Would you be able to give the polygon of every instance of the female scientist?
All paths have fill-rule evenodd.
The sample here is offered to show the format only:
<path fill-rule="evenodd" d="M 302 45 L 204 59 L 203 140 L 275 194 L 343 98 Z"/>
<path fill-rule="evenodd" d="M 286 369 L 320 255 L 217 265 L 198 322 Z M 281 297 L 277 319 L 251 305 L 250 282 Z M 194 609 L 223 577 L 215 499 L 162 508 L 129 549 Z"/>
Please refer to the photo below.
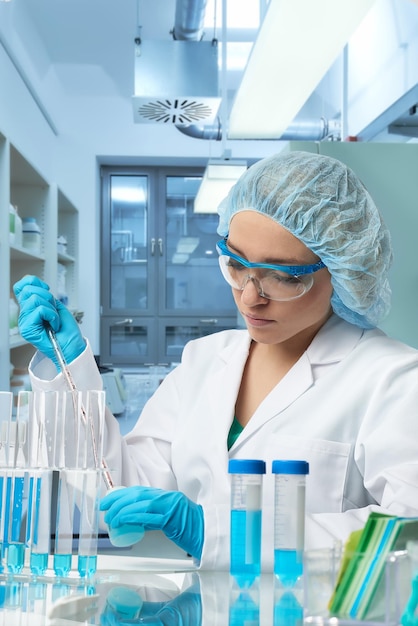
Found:
<path fill-rule="evenodd" d="M 418 351 L 386 336 L 376 326 L 389 310 L 390 290 L 387 277 L 392 257 L 390 236 L 368 192 L 352 170 L 333 158 L 304 152 L 293 152 L 260 160 L 241 177 L 219 209 L 219 262 L 224 277 L 231 286 L 236 305 L 246 324 L 246 330 L 227 330 L 189 342 L 185 347 L 180 365 L 167 376 L 145 407 L 133 430 L 122 439 L 116 419 L 107 413 L 104 454 L 110 467 L 119 469 L 118 483 L 130 488 L 108 494 L 100 504 L 111 527 L 127 524 L 161 530 L 205 568 L 227 569 L 229 559 L 229 458 L 260 458 L 267 462 L 263 499 L 263 570 L 273 570 L 273 483 L 270 471 L 272 459 L 305 459 L 311 468 L 307 484 L 306 548 L 324 547 L 346 538 L 352 530 L 362 527 L 371 510 L 402 516 L 418 516 Z M 39 278 L 27 276 L 14 286 L 20 306 L 20 334 L 39 349 L 30 366 L 33 390 L 66 388 L 44 328 L 45 320 L 52 325 L 78 388 L 99 389 L 103 385 L 90 348 L 72 316 Z"/>

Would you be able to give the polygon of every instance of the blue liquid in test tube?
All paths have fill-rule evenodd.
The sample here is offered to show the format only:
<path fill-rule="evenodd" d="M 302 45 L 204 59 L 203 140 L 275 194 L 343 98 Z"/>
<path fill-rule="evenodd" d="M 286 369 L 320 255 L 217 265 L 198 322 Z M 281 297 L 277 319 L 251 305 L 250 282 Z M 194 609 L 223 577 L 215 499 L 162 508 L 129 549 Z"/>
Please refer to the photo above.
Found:
<path fill-rule="evenodd" d="M 273 626 L 303 626 L 303 608 L 302 606 L 292 592 L 288 591 L 283 594 L 280 598 L 275 601 L 274 608 L 274 621 Z"/>
<path fill-rule="evenodd" d="M 55 554 L 53 560 L 53 567 L 55 575 L 59 577 L 63 577 L 68 576 L 71 570 L 72 566 L 72 554 Z"/>
<path fill-rule="evenodd" d="M 249 592 L 255 589 L 241 589 L 241 590 L 237 598 L 231 599 L 229 611 L 229 626 L 241 626 L 245 625 L 252 626 L 258 626 L 260 622 L 260 610 L 259 597 L 256 595 Z"/>
<path fill-rule="evenodd" d="M 32 574 L 37 575 L 44 575 L 48 567 L 48 553 L 41 554 L 32 552 L 30 556 L 30 570 Z"/>
<path fill-rule="evenodd" d="M 93 555 L 88 556 L 84 556 L 78 555 L 78 571 L 80 576 L 84 578 L 85 577 L 90 577 L 96 573 L 97 567 L 97 556 Z"/>
<path fill-rule="evenodd" d="M 6 555 L 6 566 L 8 571 L 13 574 L 20 573 L 24 567 L 25 557 L 25 544 L 21 539 L 21 534 L 23 517 L 24 477 L 13 474 L 7 477 L 6 485 L 6 498 L 4 516 L 4 544 Z"/>
<path fill-rule="evenodd" d="M 296 550 L 276 549 L 274 552 L 274 572 L 284 586 L 289 587 L 294 585 L 303 572 L 303 552 Z"/>
<path fill-rule="evenodd" d="M 262 482 L 265 471 L 265 462 L 260 460 L 230 459 L 228 468 L 231 478 L 230 555 L 230 573 L 241 588 L 250 587 L 260 575 L 261 565 Z"/>
<path fill-rule="evenodd" d="M 261 510 L 233 510 L 231 513 L 231 573 L 235 578 L 241 587 L 250 586 L 253 582 L 260 574 L 261 548 Z"/>
<path fill-rule="evenodd" d="M 7 549 L 7 568 L 10 573 L 16 574 L 21 572 L 24 566 L 25 554 L 25 544 L 22 542 L 9 542 Z"/>

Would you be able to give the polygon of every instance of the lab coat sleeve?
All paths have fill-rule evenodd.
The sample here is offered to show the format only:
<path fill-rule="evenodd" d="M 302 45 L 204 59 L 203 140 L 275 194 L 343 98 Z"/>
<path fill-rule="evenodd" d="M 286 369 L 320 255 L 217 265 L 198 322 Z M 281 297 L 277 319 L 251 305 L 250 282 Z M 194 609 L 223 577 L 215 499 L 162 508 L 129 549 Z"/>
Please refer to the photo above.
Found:
<path fill-rule="evenodd" d="M 135 467 L 140 484 L 152 486 L 167 490 L 181 490 L 174 473 L 172 463 L 172 443 L 176 433 L 179 413 L 179 386 L 180 368 L 169 373 L 145 405 L 139 419 L 133 429 L 125 437 L 131 462 Z"/>

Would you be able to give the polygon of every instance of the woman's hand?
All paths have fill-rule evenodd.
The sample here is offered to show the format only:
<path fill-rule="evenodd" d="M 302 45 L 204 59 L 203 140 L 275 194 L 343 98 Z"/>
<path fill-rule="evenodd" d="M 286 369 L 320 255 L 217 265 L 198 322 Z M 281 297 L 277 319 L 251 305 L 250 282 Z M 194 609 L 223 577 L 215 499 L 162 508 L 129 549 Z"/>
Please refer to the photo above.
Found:
<path fill-rule="evenodd" d="M 101 511 L 107 511 L 104 518 L 105 522 L 113 529 L 122 526 L 131 526 L 131 531 L 140 526 L 146 530 L 162 530 L 169 539 L 196 559 L 200 559 L 202 551 L 204 538 L 204 519 L 202 507 L 192 501 L 180 492 L 172 491 L 166 491 L 149 487 L 135 486 L 113 491 L 103 498 L 100 505 Z"/>

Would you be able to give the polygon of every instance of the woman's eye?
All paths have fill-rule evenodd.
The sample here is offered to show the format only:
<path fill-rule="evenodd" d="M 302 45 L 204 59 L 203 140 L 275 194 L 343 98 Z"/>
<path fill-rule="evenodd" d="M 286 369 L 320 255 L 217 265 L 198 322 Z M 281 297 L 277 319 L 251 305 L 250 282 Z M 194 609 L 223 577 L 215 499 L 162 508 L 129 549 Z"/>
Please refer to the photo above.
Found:
<path fill-rule="evenodd" d="M 289 284 L 298 283 L 300 282 L 298 278 L 295 276 L 290 274 L 277 272 L 273 272 L 267 277 L 281 283 L 285 283 Z"/>
<path fill-rule="evenodd" d="M 234 270 L 240 270 L 245 269 L 243 265 L 237 261 L 231 258 L 230 258 L 228 262 L 228 267 Z"/>

